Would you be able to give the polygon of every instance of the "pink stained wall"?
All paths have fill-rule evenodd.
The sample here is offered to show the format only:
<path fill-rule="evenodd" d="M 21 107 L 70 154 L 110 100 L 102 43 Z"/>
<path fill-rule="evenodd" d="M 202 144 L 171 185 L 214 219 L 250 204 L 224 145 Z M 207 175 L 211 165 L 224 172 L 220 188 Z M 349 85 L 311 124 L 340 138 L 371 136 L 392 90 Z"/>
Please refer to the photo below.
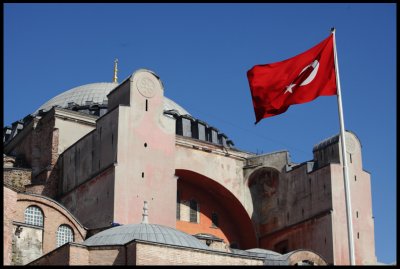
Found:
<path fill-rule="evenodd" d="M 13 221 L 15 217 L 17 208 L 16 206 L 17 202 L 17 192 L 7 187 L 3 186 L 3 201 L 4 205 L 3 210 L 4 215 L 3 224 L 3 247 L 4 251 L 3 255 L 3 265 L 10 265 L 12 258 L 12 248 L 13 226 Z"/>
<path fill-rule="evenodd" d="M 116 91 L 125 90 L 130 92 L 130 106 L 119 106 L 118 132 L 117 164 L 115 173 L 114 221 L 122 224 L 135 223 L 141 223 L 144 201 L 148 202 L 149 223 L 155 223 L 175 228 L 176 222 L 176 189 L 177 183 L 174 174 L 175 134 L 175 120 L 163 115 L 163 90 L 162 85 L 158 78 L 150 72 L 143 70 L 139 70 L 130 77 L 129 87 L 117 88 Z M 127 94 L 120 94 L 120 96 L 127 96 Z"/>
<path fill-rule="evenodd" d="M 374 233 L 374 225 L 372 211 L 372 201 L 371 192 L 370 175 L 362 169 L 362 163 L 361 146 L 357 138 L 353 135 L 346 136 L 348 149 L 347 155 L 348 161 L 351 203 L 353 226 L 353 237 L 354 243 L 355 261 L 357 265 L 376 264 Z M 335 264 L 350 264 L 348 243 L 347 220 L 345 198 L 343 172 L 342 165 L 332 165 L 332 178 L 336 178 L 332 182 L 332 196 L 334 212 L 333 220 L 334 234 L 334 250 Z"/>
<path fill-rule="evenodd" d="M 361 145 L 357 137 L 353 135 L 352 139 L 348 138 L 350 148 L 351 160 L 349 160 L 349 179 L 351 191 L 352 208 L 355 249 L 356 264 L 368 265 L 372 264 L 376 264 L 377 260 L 375 253 L 374 222 L 372 208 L 371 178 L 369 173 L 363 170 L 362 163 L 362 158 Z"/>

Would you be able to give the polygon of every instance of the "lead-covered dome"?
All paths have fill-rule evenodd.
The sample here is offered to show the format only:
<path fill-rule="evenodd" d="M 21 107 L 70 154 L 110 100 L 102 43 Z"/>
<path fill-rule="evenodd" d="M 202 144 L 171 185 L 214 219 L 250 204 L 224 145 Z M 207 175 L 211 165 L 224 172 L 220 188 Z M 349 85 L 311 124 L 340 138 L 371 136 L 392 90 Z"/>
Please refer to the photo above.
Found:
<path fill-rule="evenodd" d="M 108 100 L 107 96 L 110 92 L 112 90 L 119 85 L 118 83 L 108 82 L 104 82 L 102 83 L 93 83 L 80 86 L 73 88 L 62 93 L 54 97 L 45 103 L 36 110 L 33 114 L 35 114 L 40 110 L 46 111 L 50 109 L 54 106 L 58 106 L 64 108 L 68 107 L 68 103 L 73 103 L 79 106 L 84 106 L 89 103 L 94 104 L 107 104 Z M 164 111 L 173 110 L 177 111 L 181 115 L 190 115 L 186 110 L 176 103 L 170 99 L 164 96 Z"/>
<path fill-rule="evenodd" d="M 89 246 L 114 245 L 123 245 L 135 239 L 140 240 L 164 244 L 201 249 L 209 249 L 207 245 L 193 236 L 170 227 L 154 224 L 141 223 L 139 224 L 131 224 L 114 227 L 98 233 L 87 239 L 82 244 Z"/>

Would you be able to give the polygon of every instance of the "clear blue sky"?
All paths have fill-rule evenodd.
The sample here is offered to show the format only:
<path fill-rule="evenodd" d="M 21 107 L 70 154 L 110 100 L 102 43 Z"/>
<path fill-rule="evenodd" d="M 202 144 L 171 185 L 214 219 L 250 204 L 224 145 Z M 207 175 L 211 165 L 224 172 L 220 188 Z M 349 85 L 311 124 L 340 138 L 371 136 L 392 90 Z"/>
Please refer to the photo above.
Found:
<path fill-rule="evenodd" d="M 139 68 L 147 68 L 157 73 L 163 82 L 166 96 L 180 104 L 194 116 L 218 128 L 234 141 L 237 148 L 251 152 L 266 153 L 284 149 L 289 150 L 293 162 L 303 162 L 312 159 L 312 149 L 315 144 L 340 132 L 336 96 L 321 97 L 310 103 L 292 106 L 286 113 L 263 120 L 254 126 L 255 118 L 246 73 L 253 65 L 276 62 L 292 57 L 312 47 L 327 37 L 331 26 L 335 26 L 346 129 L 356 132 L 362 144 L 364 169 L 371 173 L 373 208 L 375 226 L 376 254 L 380 262 L 391 263 L 396 260 L 396 24 L 396 4 L 284 4 L 4 4 L 4 125 L 8 125 L 34 111 L 49 99 L 66 90 L 88 83 L 112 81 L 114 59 L 119 58 L 119 82 Z"/>

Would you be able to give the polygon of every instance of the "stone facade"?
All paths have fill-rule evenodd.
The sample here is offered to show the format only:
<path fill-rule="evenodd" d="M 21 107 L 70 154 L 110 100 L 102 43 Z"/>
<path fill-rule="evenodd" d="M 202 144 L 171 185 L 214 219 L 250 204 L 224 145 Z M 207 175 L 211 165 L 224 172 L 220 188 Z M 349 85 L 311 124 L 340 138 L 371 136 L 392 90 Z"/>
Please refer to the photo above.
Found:
<path fill-rule="evenodd" d="M 17 189 L 21 191 L 25 191 L 27 185 L 31 184 L 31 175 L 32 171 L 31 169 L 23 168 L 4 167 L 3 170 L 4 183 Z"/>
<path fill-rule="evenodd" d="M 5 150 L 4 167 L 6 201 L 4 227 L 5 264 L 24 264 L 39 256 L 32 264 L 110 264 L 135 264 L 139 265 L 164 264 L 238 264 L 259 265 L 266 264 L 265 254 L 262 259 L 243 251 L 256 248 L 278 252 L 281 264 L 292 264 L 312 259 L 315 263 L 348 264 L 347 232 L 340 141 L 336 135 L 316 145 L 313 150 L 314 159 L 298 164 L 292 163 L 288 151 L 258 155 L 236 149 L 224 133 L 189 115 L 181 115 L 175 110 L 163 110 L 164 90 L 161 80 L 151 71 L 139 69 L 108 94 L 108 112 L 99 117 L 56 107 L 29 118 L 4 131 Z M 89 247 L 80 244 L 90 235 L 110 227 L 113 223 L 124 224 L 140 223 L 145 200 L 148 204 L 149 222 L 165 225 L 193 235 L 206 234 L 219 239 L 212 241 L 213 251 L 201 251 L 136 241 L 125 246 Z M 350 174 L 357 264 L 376 264 L 373 227 L 370 175 L 362 167 L 361 145 L 355 134 L 347 132 L 349 166 Z M 25 225 L 24 213 L 27 207 L 33 205 L 39 207 L 45 216 L 43 228 Z M 72 227 L 75 242 L 56 248 L 56 232 L 62 223 Z M 27 251 L 27 245 L 35 245 Z M 17 160 L 24 165 L 16 166 Z"/>

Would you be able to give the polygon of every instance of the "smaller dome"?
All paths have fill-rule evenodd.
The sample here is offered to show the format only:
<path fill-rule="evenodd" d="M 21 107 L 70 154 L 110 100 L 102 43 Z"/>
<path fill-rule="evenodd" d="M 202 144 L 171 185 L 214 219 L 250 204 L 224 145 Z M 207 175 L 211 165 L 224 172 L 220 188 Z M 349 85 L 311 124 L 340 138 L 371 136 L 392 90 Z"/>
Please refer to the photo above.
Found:
<path fill-rule="evenodd" d="M 193 236 L 170 227 L 156 224 L 151 224 L 142 223 L 138 224 L 131 224 L 114 227 L 103 231 L 94 235 L 83 242 L 83 244 L 89 246 L 112 245 L 123 245 L 135 239 L 152 242 L 171 245 L 201 249 L 209 249 L 208 246 Z"/>

